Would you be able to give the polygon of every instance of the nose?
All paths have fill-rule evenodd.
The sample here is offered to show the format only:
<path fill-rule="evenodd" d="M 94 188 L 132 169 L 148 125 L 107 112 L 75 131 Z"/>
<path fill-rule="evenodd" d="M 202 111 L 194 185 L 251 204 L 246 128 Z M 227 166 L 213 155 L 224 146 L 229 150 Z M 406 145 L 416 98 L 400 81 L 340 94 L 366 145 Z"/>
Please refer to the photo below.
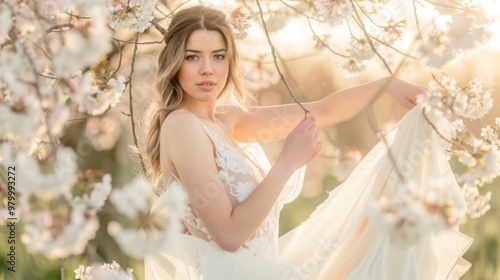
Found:
<path fill-rule="evenodd" d="M 213 68 L 212 68 L 210 60 L 205 60 L 202 67 L 201 72 L 202 75 L 212 75 L 213 73 Z"/>

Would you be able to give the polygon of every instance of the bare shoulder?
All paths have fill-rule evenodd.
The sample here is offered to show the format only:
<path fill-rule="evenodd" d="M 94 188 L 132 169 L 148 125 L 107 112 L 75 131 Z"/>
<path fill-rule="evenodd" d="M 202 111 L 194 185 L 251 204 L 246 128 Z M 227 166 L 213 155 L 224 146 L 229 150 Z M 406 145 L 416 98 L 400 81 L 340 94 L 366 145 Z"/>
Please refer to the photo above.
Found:
<path fill-rule="evenodd" d="M 199 125 L 200 122 L 198 118 L 192 113 L 187 110 L 183 109 L 179 109 L 172 111 L 166 118 L 162 125 L 162 130 L 163 130 L 170 126 L 183 125 L 195 125 L 193 124 Z"/>
<path fill-rule="evenodd" d="M 182 134 L 188 134 L 184 136 L 189 136 L 189 134 L 194 133 L 202 131 L 200 121 L 195 115 L 188 111 L 184 109 L 177 109 L 169 114 L 166 118 L 162 125 L 161 130 L 162 135 L 168 137 L 177 135 L 182 136 Z"/>
<path fill-rule="evenodd" d="M 196 150 L 200 147 L 204 149 L 209 147 L 211 151 L 212 146 L 210 141 L 204 130 L 198 117 L 184 109 L 177 109 L 169 114 L 163 123 L 161 129 L 161 139 L 162 143 L 167 149 L 169 154 L 174 154 L 177 152 L 184 152 Z"/>

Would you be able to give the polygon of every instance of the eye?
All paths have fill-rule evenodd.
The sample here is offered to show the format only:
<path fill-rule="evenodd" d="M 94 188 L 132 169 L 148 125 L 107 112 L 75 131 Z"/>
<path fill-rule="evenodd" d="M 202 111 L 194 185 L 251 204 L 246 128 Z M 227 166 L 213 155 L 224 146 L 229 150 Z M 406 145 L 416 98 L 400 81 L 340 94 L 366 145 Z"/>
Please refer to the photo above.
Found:
<path fill-rule="evenodd" d="M 190 56 L 186 56 L 186 60 L 191 61 L 197 60 L 199 58 L 195 55 L 188 55 Z"/>
<path fill-rule="evenodd" d="M 224 60 L 225 59 L 225 55 L 220 54 L 216 54 L 215 56 L 214 54 L 214 59 L 217 60 Z"/>

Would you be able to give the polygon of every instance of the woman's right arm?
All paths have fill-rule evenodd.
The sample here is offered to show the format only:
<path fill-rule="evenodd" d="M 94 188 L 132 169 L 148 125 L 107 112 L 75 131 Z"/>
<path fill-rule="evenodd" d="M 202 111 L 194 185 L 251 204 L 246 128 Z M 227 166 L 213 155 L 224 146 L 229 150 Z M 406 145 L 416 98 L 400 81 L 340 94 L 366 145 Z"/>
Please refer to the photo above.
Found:
<path fill-rule="evenodd" d="M 262 223 L 273 207 L 288 179 L 295 170 L 306 163 L 315 156 L 321 147 L 321 143 L 318 140 L 314 116 L 310 116 L 302 120 L 286 139 L 282 152 L 267 175 L 247 199 L 234 207 L 232 205 L 223 183 L 219 178 L 212 143 L 208 136 L 201 126 L 198 118 L 187 111 L 177 110 L 170 115 L 164 123 L 161 133 L 161 146 L 165 147 L 170 159 L 173 163 L 187 193 L 189 200 L 198 216 L 203 222 L 215 242 L 223 249 L 229 251 L 235 251 L 251 236 Z M 160 159 L 163 163 L 166 159 L 164 151 Z"/>

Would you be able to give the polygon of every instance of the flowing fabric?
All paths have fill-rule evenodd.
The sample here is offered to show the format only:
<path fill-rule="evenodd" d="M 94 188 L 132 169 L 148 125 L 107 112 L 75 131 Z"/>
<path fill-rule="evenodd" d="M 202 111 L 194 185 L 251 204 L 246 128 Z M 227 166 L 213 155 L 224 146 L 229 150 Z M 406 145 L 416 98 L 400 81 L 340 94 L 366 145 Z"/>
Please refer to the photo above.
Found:
<path fill-rule="evenodd" d="M 284 204 L 292 201 L 301 191 L 305 169 L 300 169 L 290 179 L 273 209 L 257 234 L 236 252 L 227 252 L 219 248 L 214 242 L 193 236 L 179 233 L 169 250 L 145 258 L 145 279 L 202 279 L 206 280 L 245 279 L 271 280 L 280 279 L 336 279 L 369 280 L 373 279 L 400 280 L 458 279 L 469 269 L 470 264 L 461 258 L 472 242 L 471 238 L 454 229 L 446 229 L 425 234 L 418 242 L 409 246 L 401 246 L 392 242 L 387 232 L 375 226 L 368 217 L 373 203 L 382 195 L 391 198 L 396 194 L 399 182 L 394 165 L 389 156 L 386 145 L 380 141 L 362 160 L 344 183 L 336 188 L 304 223 L 277 239 L 279 212 Z M 438 178 L 446 181 L 450 193 L 456 202 L 459 216 L 465 215 L 466 206 L 445 152 L 446 144 L 427 122 L 420 106 L 416 106 L 403 117 L 398 124 L 386 137 L 399 169 L 407 180 L 411 180 L 420 186 L 420 193 L 426 194 L 429 178 Z M 230 158 L 237 155 L 226 151 L 230 145 L 223 146 L 220 139 L 204 127 L 218 150 L 219 174 L 223 182 L 233 182 L 226 179 L 228 172 L 232 171 L 229 177 L 245 173 L 244 169 L 235 168 L 234 163 L 247 164 L 251 162 L 256 163 L 266 172 L 270 165 L 259 145 L 241 145 L 248 158 L 247 162 Z M 443 135 L 447 135 L 449 127 L 445 121 L 434 124 Z M 228 192 L 237 198 L 243 191 L 234 191 L 232 187 L 244 189 L 242 185 L 227 186 Z M 275 248 L 277 243 L 277 250 L 261 250 L 262 246 L 267 243 L 267 248 Z M 169 188 L 182 188 L 181 183 L 170 184 Z M 257 173 L 253 173 L 257 183 L 263 179 Z M 197 222 L 195 228 L 203 227 Z"/>

